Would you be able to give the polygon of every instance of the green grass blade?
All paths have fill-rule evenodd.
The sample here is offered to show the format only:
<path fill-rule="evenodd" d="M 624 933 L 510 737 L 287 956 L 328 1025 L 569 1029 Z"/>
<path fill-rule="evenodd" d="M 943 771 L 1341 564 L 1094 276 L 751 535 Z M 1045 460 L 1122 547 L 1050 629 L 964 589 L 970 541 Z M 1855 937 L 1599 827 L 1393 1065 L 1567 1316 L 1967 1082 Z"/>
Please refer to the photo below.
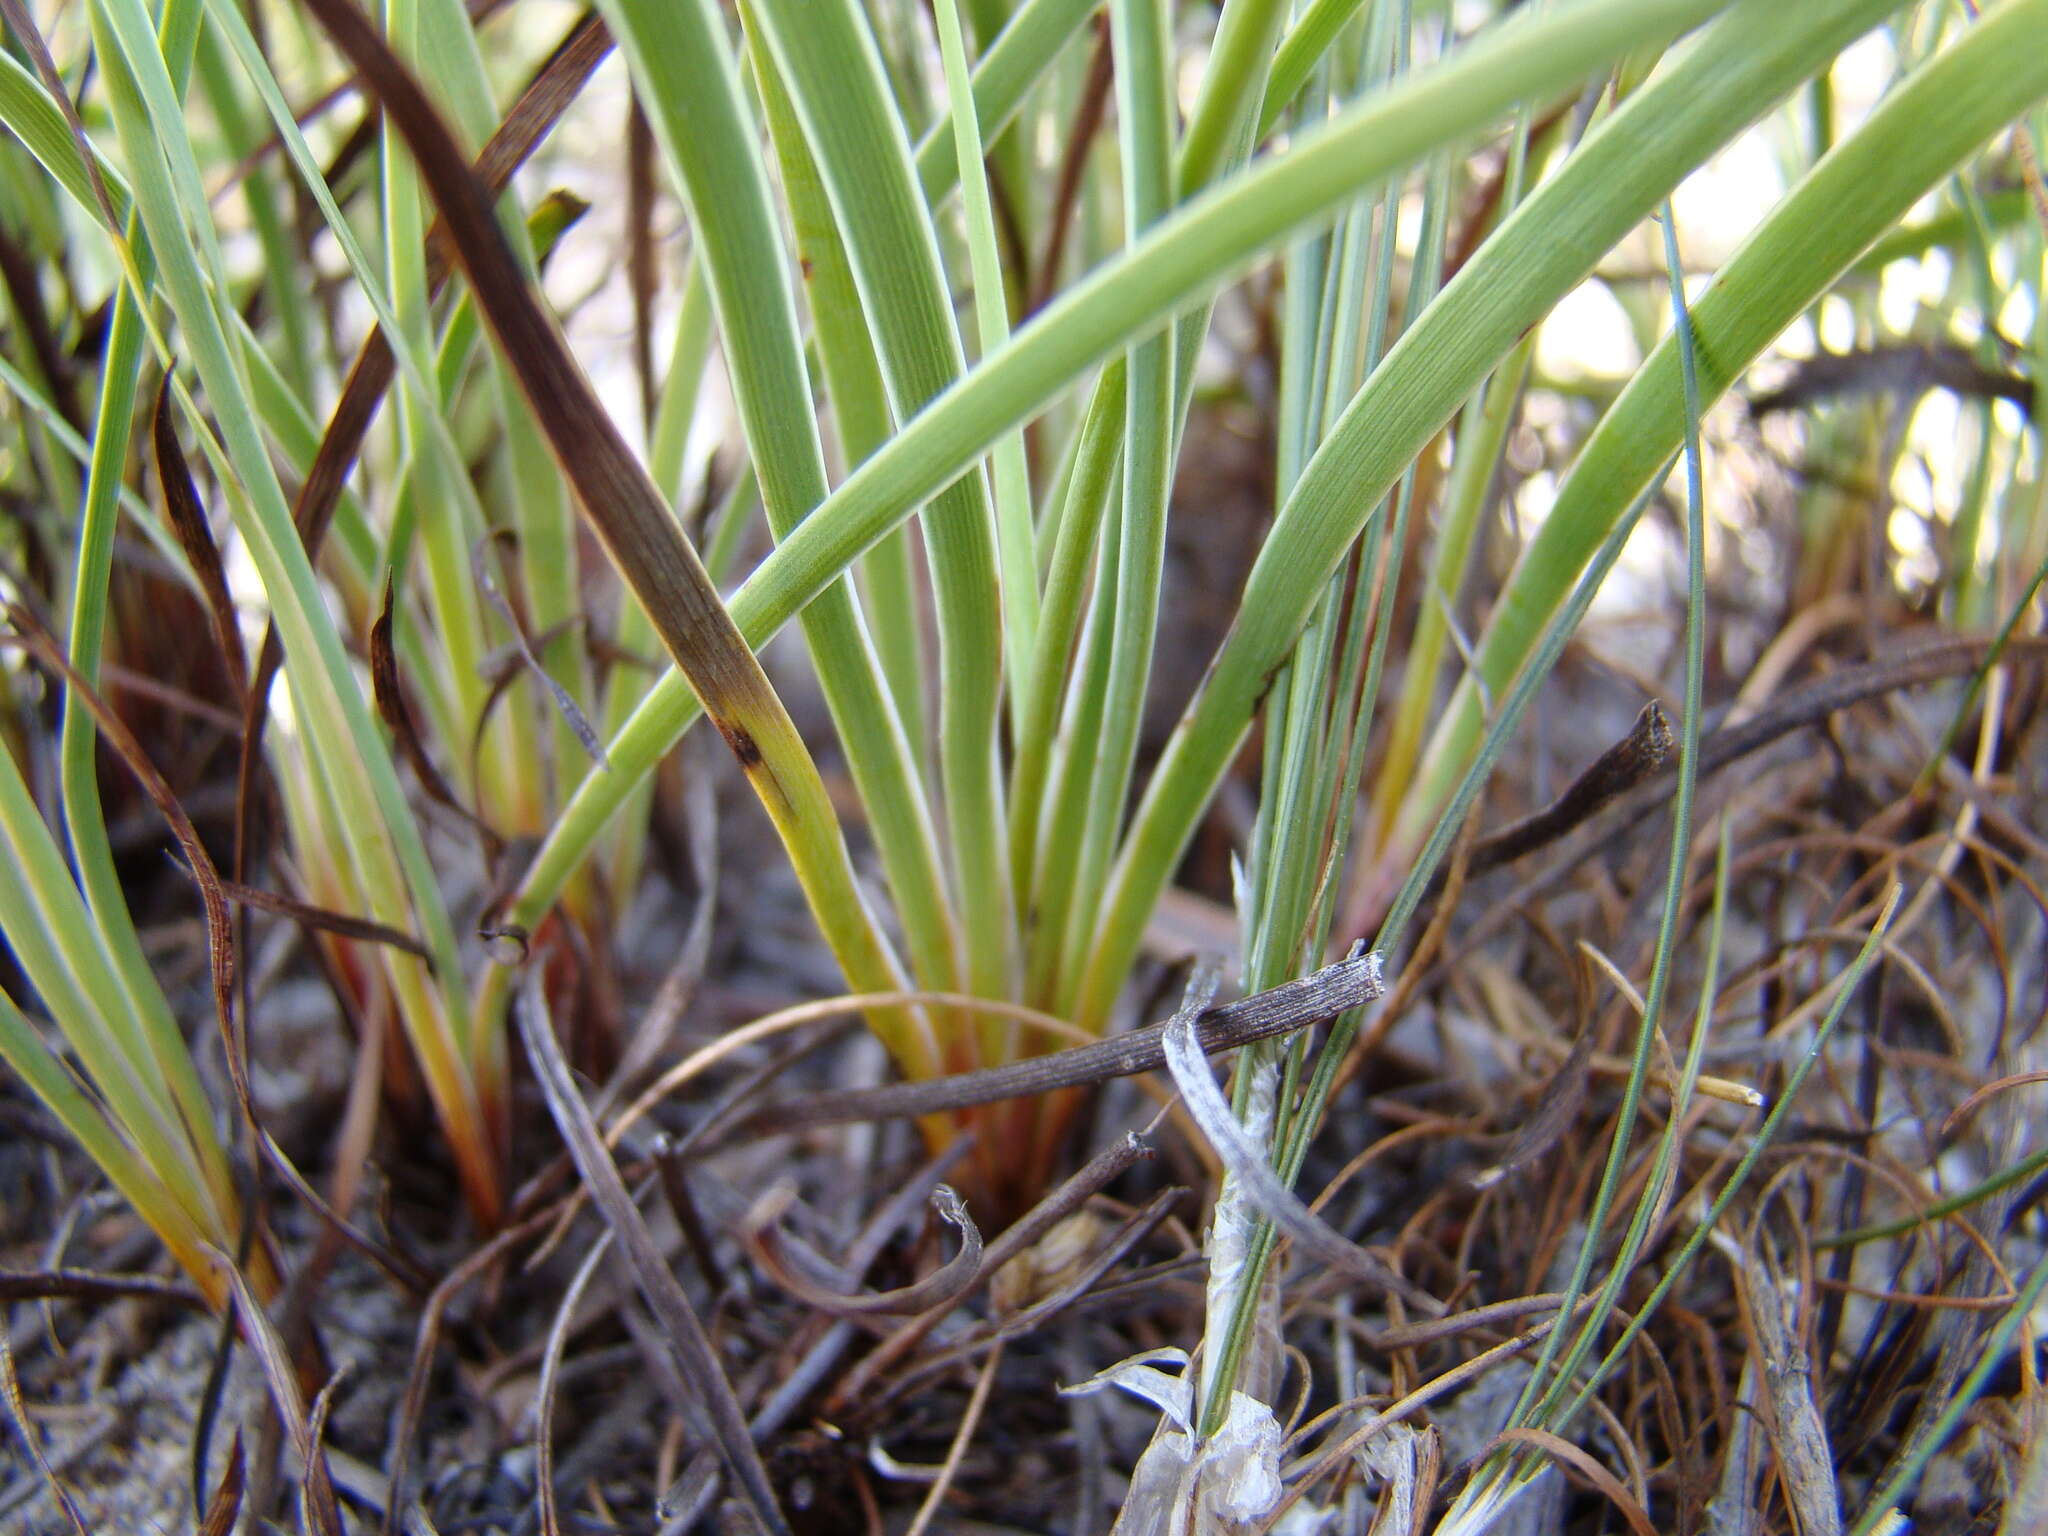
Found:
<path fill-rule="evenodd" d="M 1123 462 L 1114 583 L 1098 576 L 1094 601 L 1109 641 L 1098 730 L 1087 741 L 1090 781 L 1071 890 L 1036 892 L 1041 909 L 1065 913 L 1053 1012 L 1070 1013 L 1099 913 L 1100 893 L 1126 811 L 1156 636 L 1176 438 L 1175 335 L 1170 327 L 1141 341 L 1127 354 Z M 1173 201 L 1172 55 L 1166 7 L 1154 0 L 1111 0 L 1111 28 L 1127 239 L 1135 241 L 1164 217 Z M 1058 818 L 1047 835 L 1070 840 L 1077 826 Z"/>
<path fill-rule="evenodd" d="M 1442 63 L 1360 102 L 1280 153 L 1213 187 L 1067 293 L 902 430 L 854 474 L 767 559 L 732 601 L 733 616 L 752 644 L 762 644 L 864 551 L 975 460 L 1003 432 L 1038 413 L 1085 370 L 1224 283 L 1272 244 L 1439 147 L 1462 142 L 1521 101 L 1573 86 L 1631 49 L 1664 43 L 1719 8 L 1715 0 L 1584 0 L 1537 15 L 1525 10 Z M 683 679 L 671 673 L 652 690 L 619 737 L 608 745 L 611 773 L 586 777 L 531 867 L 511 910 L 528 915 L 544 911 L 626 793 L 697 715 L 697 704 Z"/>
<path fill-rule="evenodd" d="M 961 177 L 980 352 L 985 357 L 1010 339 L 1009 315 L 989 184 L 984 168 L 986 151 L 975 107 L 957 4 L 940 0 L 936 13 Z M 1013 733 L 1022 729 L 1023 701 L 1030 687 L 1040 601 L 1037 581 L 1030 486 L 1022 431 L 1007 432 L 996 444 L 990 469 L 997 527 L 1003 639 Z"/>
<path fill-rule="evenodd" d="M 1861 254 L 1974 149 L 2048 93 L 2048 52 L 2032 45 L 2048 22 L 2048 7 L 2039 0 L 2015 0 L 1989 12 L 1880 102 L 1856 132 L 1835 146 L 1751 234 L 1693 306 L 1693 323 L 1702 339 L 1700 383 L 1703 405 L 1712 405 L 1782 331 L 1824 295 Z M 1480 674 L 1491 688 L 1500 689 L 1552 606 L 1558 589 L 1610 528 L 1613 510 L 1657 474 L 1676 449 L 1682 420 L 1680 362 L 1675 341 L 1667 337 L 1638 371 L 1581 449 L 1551 511 L 1510 577 L 1479 645 Z M 1478 734 L 1480 690 L 1468 677 L 1440 718 L 1417 786 L 1395 832 L 1394 846 L 1412 846 L 1432 823 L 1446 784 L 1454 781 Z"/>
<path fill-rule="evenodd" d="M 896 417 L 906 422 L 955 381 L 966 367 L 934 228 L 865 23 L 851 0 L 763 0 L 754 7 L 831 199 Z M 1015 989 L 1015 929 L 998 757 L 1004 621 L 993 509 L 983 475 L 975 468 L 938 493 L 922 519 L 939 637 L 939 755 L 967 983 L 978 996 L 1009 997 Z"/>
<path fill-rule="evenodd" d="M 296 535 L 222 313 L 228 296 L 215 268 L 201 264 L 218 253 L 210 239 L 187 239 L 193 223 L 211 229 L 204 199 L 189 201 L 199 179 L 171 83 L 140 0 L 95 0 L 90 16 L 136 203 L 160 265 L 163 286 L 222 433 L 230 500 L 285 639 L 287 674 L 322 771 L 330 780 L 351 835 L 350 848 L 373 918 L 420 933 L 435 957 L 434 976 L 417 959 L 387 952 L 385 958 L 444 1125 L 458 1153 L 478 1216 L 494 1221 L 498 1205 L 493 1137 L 470 1070 L 453 929 L 382 735 L 374 723 Z"/>
<path fill-rule="evenodd" d="M 684 5 L 619 0 L 610 18 L 633 64 L 656 133 L 694 210 L 703 211 L 694 226 L 744 429 L 772 532 L 781 540 L 794 533 L 826 493 L 826 479 L 788 271 L 753 127 L 741 98 L 737 72 L 716 17 L 696 0 Z M 806 638 L 884 862 L 914 968 L 922 985 L 945 988 L 957 979 L 957 936 L 947 900 L 933 822 L 917 775 L 915 754 L 893 703 L 850 582 L 842 577 L 805 613 Z"/>
<path fill-rule="evenodd" d="M 878 450 L 892 431 L 887 391 L 865 320 L 857 287 L 823 181 L 779 73 L 763 48 L 750 44 L 749 52 L 779 169 L 812 323 L 814 343 L 837 435 L 842 467 L 850 470 Z M 911 528 L 905 524 L 870 550 L 859 567 L 865 613 L 871 618 L 876 652 L 908 738 L 922 763 L 927 740 L 927 666 Z"/>
<path fill-rule="evenodd" d="M 1692 169 L 1890 9 L 1884 0 L 1844 0 L 1806 6 L 1790 17 L 1768 0 L 1745 0 L 1616 112 L 1557 173 L 1502 224 L 1394 347 L 1349 405 L 1279 515 L 1246 585 L 1238 619 L 1155 773 L 1119 862 L 1082 998 L 1082 1018 L 1101 1018 L 1119 989 L 1154 901 L 1271 679 L 1331 571 L 1401 472 L 1515 342 Z M 1504 25 L 1486 39 L 1497 44 L 1514 29 Z"/>

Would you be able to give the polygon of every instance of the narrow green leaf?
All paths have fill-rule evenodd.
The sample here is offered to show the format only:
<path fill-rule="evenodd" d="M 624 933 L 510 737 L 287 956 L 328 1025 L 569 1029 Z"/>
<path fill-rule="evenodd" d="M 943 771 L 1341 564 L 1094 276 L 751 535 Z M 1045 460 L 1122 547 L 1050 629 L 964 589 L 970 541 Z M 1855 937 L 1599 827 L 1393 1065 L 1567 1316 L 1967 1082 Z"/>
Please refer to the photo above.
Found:
<path fill-rule="evenodd" d="M 966 366 L 934 230 L 868 29 L 852 0 L 759 0 L 755 10 L 827 186 L 898 423 L 910 419 L 958 378 Z M 1012 996 L 1016 977 L 1015 930 L 998 758 L 1004 625 L 993 510 L 984 478 L 976 468 L 941 490 L 922 519 L 939 637 L 939 752 L 967 982 L 978 996 Z"/>
<path fill-rule="evenodd" d="M 1122 852 L 1083 994 L 1081 1017 L 1101 1018 L 1115 999 L 1155 899 L 1323 583 L 1401 473 L 1504 354 L 1694 167 L 1891 9 L 1886 0 L 1816 0 L 1790 16 L 1772 0 L 1744 0 L 1595 131 L 1557 173 L 1509 216 L 1394 347 L 1351 402 L 1282 509 L 1246 584 L 1236 623 L 1155 772 Z M 1503 24 L 1483 40 L 1497 45 L 1518 29 Z"/>
<path fill-rule="evenodd" d="M 373 88 L 390 121 L 401 131 L 448 227 L 480 310 L 549 436 L 550 446 L 622 576 L 632 584 L 671 655 L 684 667 L 784 839 L 820 928 L 856 989 L 889 991 L 899 976 L 862 902 L 824 783 L 760 664 L 730 619 L 691 545 L 684 539 L 663 497 L 625 444 L 511 255 L 480 185 L 418 86 L 348 0 L 309 0 L 309 6 Z M 900 1007 L 870 1013 L 875 1031 L 912 1070 L 934 1071 L 937 1051 L 920 1017 Z"/>
<path fill-rule="evenodd" d="M 1572 86 L 1628 50 L 1665 42 L 1721 7 L 1717 0 L 1585 0 L 1536 13 L 1525 9 L 1451 58 L 1364 100 L 1279 153 L 1214 187 L 1072 289 L 901 430 L 886 448 L 865 463 L 759 567 L 732 602 L 733 617 L 752 643 L 763 643 L 865 550 L 975 460 L 1003 432 L 1033 416 L 1086 370 L 1227 280 L 1268 246 L 1440 146 L 1462 142 L 1518 102 Z M 673 673 L 655 687 L 608 749 L 614 775 L 584 780 L 529 870 L 512 910 L 523 915 L 544 912 L 618 803 L 696 716 L 696 700 Z"/>
<path fill-rule="evenodd" d="M 735 397 L 771 530 L 779 540 L 791 536 L 825 495 L 826 477 L 788 270 L 753 125 L 747 116 L 721 22 L 700 0 L 682 4 L 622 0 L 609 11 L 648 104 L 650 120 L 692 208 L 717 211 L 695 221 L 697 248 L 717 316 Z M 805 613 L 806 639 L 888 874 L 915 973 L 925 986 L 948 987 L 957 975 L 957 936 L 946 897 L 936 834 L 918 776 L 914 750 L 891 699 L 850 580 L 841 577 Z"/>
<path fill-rule="evenodd" d="M 1880 102 L 1867 120 L 1814 167 L 1741 246 L 1694 305 L 1703 405 L 1712 405 L 1786 327 L 1820 299 L 1871 245 L 1974 149 L 2048 93 L 2048 53 L 2031 42 L 2048 23 L 2048 3 L 2013 0 L 1985 15 Z M 1633 378 L 1581 449 L 1546 521 L 1524 552 L 1495 607 L 1479 647 L 1480 674 L 1494 691 L 1503 687 L 1563 587 L 1612 525 L 1613 511 L 1657 475 L 1676 449 L 1683 423 L 1681 369 L 1676 340 L 1668 335 Z M 1438 721 L 1417 787 L 1394 834 L 1397 846 L 1410 846 L 1432 821 L 1444 789 L 1469 757 L 1481 715 L 1478 685 L 1468 676 Z"/>

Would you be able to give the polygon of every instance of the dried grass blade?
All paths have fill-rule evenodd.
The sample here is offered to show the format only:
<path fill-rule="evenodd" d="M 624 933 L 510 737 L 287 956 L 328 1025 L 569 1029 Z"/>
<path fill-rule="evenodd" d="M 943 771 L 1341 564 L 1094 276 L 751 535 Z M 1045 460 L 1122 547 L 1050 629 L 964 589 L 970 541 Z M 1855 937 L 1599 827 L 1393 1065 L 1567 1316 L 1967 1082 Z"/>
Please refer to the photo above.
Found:
<path fill-rule="evenodd" d="M 612 1233 L 602 1232 L 575 1273 L 562 1298 L 547 1337 L 536 1390 L 535 1469 L 538 1516 L 543 1536 L 560 1536 L 561 1526 L 555 1487 L 553 1425 L 560 1366 L 576 1310 L 587 1287 L 610 1248 Z"/>
<path fill-rule="evenodd" d="M 432 969 L 433 961 L 429 948 L 419 938 L 400 929 L 382 923 L 308 903 L 272 891 L 222 879 L 221 891 L 230 904 L 286 917 L 307 928 L 353 940 L 386 945 L 419 957 Z"/>
<path fill-rule="evenodd" d="M 369 631 L 368 648 L 373 697 L 379 714 L 423 791 L 431 800 L 451 811 L 481 834 L 494 856 L 503 841 L 455 791 L 433 761 L 413 715 L 400 678 L 394 641 L 395 617 L 395 595 L 392 575 L 387 572 L 382 605 Z"/>
<path fill-rule="evenodd" d="M 274 1407 L 301 1461 L 305 1514 L 314 1536 L 344 1536 L 332 1484 L 312 1428 L 312 1421 L 302 1385 L 275 1328 L 238 1266 L 224 1253 L 215 1254 L 229 1280 L 245 1339 L 249 1342 L 258 1361 Z"/>
<path fill-rule="evenodd" d="M 205 598 L 214 626 L 216 640 L 238 693 L 247 692 L 248 664 L 219 549 L 178 440 L 169 409 L 171 376 L 167 371 L 159 387 L 153 413 L 152 435 L 156 466 L 168 517 Z"/>
<path fill-rule="evenodd" d="M 974 1283 L 962 1295 L 969 1294 L 993 1277 L 1007 1263 L 1039 1241 L 1050 1229 L 1132 1166 L 1155 1155 L 1153 1150 L 1134 1133 L 1129 1133 L 1097 1155 L 987 1245 Z M 923 1341 L 946 1315 L 935 1309 L 904 1324 L 852 1368 L 834 1391 L 826 1412 L 841 1411 L 848 1403 L 859 1402 L 874 1380 Z"/>
<path fill-rule="evenodd" d="M 555 1213 L 547 1211 L 499 1232 L 464 1259 L 434 1286 L 421 1310 L 404 1389 L 394 1415 L 383 1462 L 389 1486 L 379 1536 L 394 1536 L 410 1496 L 407 1487 L 412 1450 L 425 1409 L 444 1315 L 458 1293 L 500 1261 L 516 1243 L 530 1238 L 552 1221 Z"/>
<path fill-rule="evenodd" d="M 148 1274 L 104 1273 L 60 1269 L 31 1272 L 0 1269 L 0 1303 L 55 1298 L 104 1303 L 124 1299 L 140 1298 L 203 1310 L 207 1305 L 205 1298 L 193 1287 Z"/>
<path fill-rule="evenodd" d="M 245 1455 L 239 1427 L 232 1438 L 229 1458 L 220 1482 L 208 1501 L 198 1536 L 231 1536 L 240 1513 L 245 1482 Z"/>
<path fill-rule="evenodd" d="M 1608 1499 L 1623 1516 L 1637 1536 L 1657 1536 L 1657 1529 L 1642 1506 L 1610 1471 L 1584 1450 L 1559 1436 L 1534 1427 L 1520 1426 L 1501 1431 L 1494 1444 L 1522 1443 L 1531 1446 L 1575 1471 Z"/>
<path fill-rule="evenodd" d="M 1002 1346 L 999 1342 L 983 1365 L 939 1475 L 928 1491 L 905 1536 L 925 1536 L 955 1479 L 985 1409 L 1002 1357 Z"/>
<path fill-rule="evenodd" d="M 981 1235 L 955 1190 L 943 1183 L 934 1190 L 930 1201 L 940 1218 L 960 1231 L 961 1247 L 952 1259 L 921 1281 L 884 1292 L 848 1295 L 836 1294 L 799 1277 L 782 1260 L 772 1224 L 748 1236 L 749 1247 L 776 1284 L 807 1305 L 837 1318 L 881 1314 L 912 1315 L 948 1309 L 973 1287 L 980 1274 L 984 1250 Z"/>
<path fill-rule="evenodd" d="M 685 1377 L 700 1395 L 728 1467 L 765 1529 L 783 1536 L 789 1531 L 749 1432 L 746 1419 L 715 1350 L 682 1287 L 664 1261 L 629 1194 L 574 1083 L 547 1014 L 537 971 L 530 971 L 514 1011 L 539 1086 L 588 1191 L 623 1248 L 643 1296 L 663 1325 L 665 1338 Z"/>
<path fill-rule="evenodd" d="M 35 1433 L 23 1401 L 6 1332 L 0 1328 L 0 1398 L 4 1398 L 8 1414 L 51 1494 L 53 1500 L 63 1512 L 75 1536 L 88 1536 L 88 1532 L 75 1503 L 57 1475 Z"/>

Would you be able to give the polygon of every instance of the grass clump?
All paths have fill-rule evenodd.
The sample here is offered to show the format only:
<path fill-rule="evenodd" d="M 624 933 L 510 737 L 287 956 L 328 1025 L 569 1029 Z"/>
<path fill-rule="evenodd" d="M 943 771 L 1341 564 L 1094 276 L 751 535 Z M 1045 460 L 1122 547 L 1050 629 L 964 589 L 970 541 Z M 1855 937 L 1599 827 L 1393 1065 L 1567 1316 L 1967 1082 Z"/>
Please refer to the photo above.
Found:
<path fill-rule="evenodd" d="M 450 1172 L 470 1225 L 428 1316 L 388 1458 L 395 1521 L 441 1314 L 462 1284 L 576 1218 L 550 1119 L 687 1377 L 718 1376 L 720 1351 L 772 1362 L 678 1421 L 700 1499 L 722 1479 L 773 1530 L 804 1477 L 759 1454 L 799 1408 L 875 1437 L 915 1381 L 972 1362 L 945 1487 L 1062 1270 L 1043 1249 L 1111 1208 L 1065 1174 L 1115 1095 L 931 1092 L 911 1113 L 967 1254 L 926 1281 L 869 1277 L 910 1216 L 882 1201 L 866 1234 L 696 1205 L 675 1140 L 736 1136 L 722 1106 L 641 1140 L 678 1021 L 711 985 L 716 824 L 702 755 L 685 790 L 700 916 L 653 923 L 680 961 L 644 1011 L 626 936 L 653 903 L 676 744 L 708 716 L 830 961 L 897 1073 L 915 1085 L 993 1071 L 1130 1030 L 1167 908 L 1195 912 L 1243 993 L 1272 993 L 1361 945 L 1381 958 L 1389 995 L 1238 1052 L 1224 1110 L 1185 1016 L 1116 1061 L 1177 1079 L 1191 1166 L 1211 1182 L 1204 1285 L 1176 1296 L 1183 1376 L 1147 1358 L 1116 1379 L 1166 1411 L 1148 1448 L 1128 1445 L 1127 1529 L 1273 1520 L 1303 1499 L 1364 1519 L 1362 1480 L 1444 1530 L 1485 1530 L 1520 1498 L 1563 1498 L 1545 1454 L 1592 1431 L 1684 1461 L 1683 1475 L 1597 1486 L 1628 1513 L 1706 1508 L 1693 1433 L 1723 1450 L 1721 1497 L 1750 1501 L 1724 1389 L 1638 1388 L 1678 1287 L 1709 1340 L 1761 1337 L 1793 1260 L 1829 1297 L 1879 1291 L 1864 1244 L 1933 1297 L 1915 1227 L 1876 1218 L 1860 1171 L 1819 1173 L 1773 1141 L 1850 1034 L 1879 1062 L 1914 941 L 1975 912 L 2012 1011 L 2030 844 L 1999 808 L 2041 587 L 2041 257 L 2048 216 L 2028 115 L 2048 93 L 2043 0 L 1975 9 L 1874 0 L 1585 0 L 1526 6 L 1084 0 L 605 0 L 552 34 L 541 7 L 433 0 L 85 0 L 54 15 L 12 4 L 0 70 L 0 269 L 9 290 L 6 590 L 15 616 L 0 830 L 21 878 L 1 891 L 0 1056 L 266 1361 L 280 1404 L 326 1395 L 314 1300 L 347 1245 L 414 1285 L 422 1266 L 354 1210 L 380 1118 L 437 1135 L 406 1154 L 415 1197 Z M 1332 1106 L 1380 1120 L 1360 1159 L 1462 1146 L 1448 1110 L 1364 1089 L 1422 1019 L 1557 1050 L 1548 1111 L 1377 1232 L 1290 1191 L 1323 1169 Z M 1410 1424 L 1494 1345 L 1442 1367 L 1406 1312 L 1505 1303 L 1519 1284 L 1548 1317 L 1509 1350 L 1523 1376 L 1450 1483 Z M 1944 1344 L 1908 1432 L 1873 1431 L 1826 1473 L 1787 1474 L 1784 1507 L 1876 1528 L 1988 1381 Z M 273 1134 L 271 986 L 320 974 L 355 1075 L 332 1138 Z M 1710 787 L 1719 769 L 1867 700 L 1963 674 L 1942 722 L 1835 741 L 1838 782 L 1798 781 L 1786 813 Z M 662 1186 L 710 1294 L 738 1252 L 802 1316 L 800 1361 L 705 1330 L 612 1157 Z M 1630 584 L 1680 640 L 1635 667 L 1639 726 L 1560 798 L 1544 782 L 1621 733 L 1560 714 L 1599 693 L 1572 658 Z M 1819 637 L 1913 613 L 1956 637 L 1905 662 L 1770 699 Z M 1730 598 L 1737 491 L 1765 504 L 1772 455 L 1798 451 L 1796 566 Z M 1213 647 L 1184 682 L 1175 583 L 1228 516 L 1245 520 Z M 1742 230 L 1687 209 L 1732 146 L 1777 150 L 1784 189 Z M 1735 425 L 1716 404 L 1798 327 L 1835 356 Z M 1559 375 L 1586 295 L 1609 300 L 1636 356 L 1620 374 Z M 1198 477 L 1223 423 L 1252 424 L 1266 485 L 1235 507 Z M 1762 1227 L 1796 1171 L 1842 1245 L 1786 1256 Z M 544 267 L 608 237 L 610 316 L 588 325 Z M 1104 1272 L 1173 1228 L 1156 1182 L 1089 1251 Z M 168 887 L 125 850 L 119 809 L 168 819 L 184 870 Z M 1811 1114 L 1850 1119 L 1872 1159 L 1890 1080 L 1874 1065 Z M 607 112 L 609 206 L 549 142 Z M 668 1071 L 661 1091 L 807 1019 L 815 998 Z M 201 892 L 203 984 L 150 938 Z M 1927 1221 L 2005 1196 L 2036 1165 L 2023 1145 Z M 1832 1299 L 1798 1322 L 1853 1370 L 1869 1364 Z M 295 1431 L 316 1526 L 335 1502 L 302 1400 Z M 1277 1415 L 1305 1318 L 1323 1329 L 1299 1417 Z M 1559 846 L 1554 891 L 1510 901 L 1502 868 Z M 1917 474 L 1937 493 L 1909 537 L 1882 493 Z M 1935 452 L 1919 401 L 1935 385 L 1966 424 Z M 1498 1192 L 1547 1179 L 1541 1218 L 1513 1231 Z M 586 1267 L 542 1350 L 550 1405 Z M 1760 1122 L 1715 1107 L 1747 1071 L 1771 1104 Z M 1346 1277 L 1340 1294 L 1285 1270 L 1290 1242 Z M 922 1313 L 858 1353 L 847 1318 Z M 297 1276 L 282 1345 L 251 1314 Z M 1957 1063 L 1984 1044 L 1931 986 Z M 2003 1352 L 2039 1266 L 1999 1296 Z M 1709 1250 L 1741 1277 L 1734 1302 L 1697 1279 Z M 1666 836 L 1629 839 L 1623 815 L 1667 811 Z M 1997 1045 L 1998 1076 L 2028 1082 L 2024 1048 Z M 1481 839 L 1484 804 L 1533 815 Z M 156 604 L 195 639 L 186 671 Z M 631 362 L 594 365 L 606 324 Z M 986 1304 L 964 1344 L 942 1322 Z"/>

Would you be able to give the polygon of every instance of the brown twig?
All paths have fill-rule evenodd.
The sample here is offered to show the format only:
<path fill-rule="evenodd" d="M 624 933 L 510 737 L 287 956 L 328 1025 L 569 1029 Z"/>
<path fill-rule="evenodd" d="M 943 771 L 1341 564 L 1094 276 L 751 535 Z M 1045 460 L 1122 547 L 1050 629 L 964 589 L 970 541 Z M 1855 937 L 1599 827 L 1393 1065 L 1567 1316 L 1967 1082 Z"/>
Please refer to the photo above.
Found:
<path fill-rule="evenodd" d="M 61 1269 L 32 1272 L 0 1269 L 0 1303 L 51 1298 L 91 1302 L 108 1302 L 125 1299 L 149 1299 L 205 1311 L 207 1300 L 193 1287 L 147 1274 L 112 1274 Z"/>
<path fill-rule="evenodd" d="M 1840 354 L 1824 353 L 1797 363 L 1784 384 L 1748 399 L 1748 411 L 1753 418 L 1803 409 L 1821 401 L 1883 393 L 1915 397 L 1938 388 L 1967 397 L 2011 400 L 2024 412 L 2031 413 L 2037 389 L 2035 380 L 2020 373 L 1989 368 L 1971 350 L 1955 345 L 1906 345 L 1868 348 Z"/>
<path fill-rule="evenodd" d="M 760 1109 L 743 1119 L 721 1141 L 736 1141 L 831 1124 L 926 1115 L 1085 1085 L 1159 1069 L 1164 1063 L 1162 1023 L 1087 1045 L 999 1067 L 872 1089 L 831 1091 Z M 1381 983 L 1377 957 L 1364 953 L 1265 992 L 1207 1010 L 1196 1022 L 1197 1036 L 1204 1053 L 1213 1054 L 1324 1022 L 1380 996 Z"/>
<path fill-rule="evenodd" d="M 1660 704 L 1654 699 L 1643 708 L 1627 735 L 1600 755 L 1551 805 L 1476 841 L 1465 873 L 1470 880 L 1558 839 L 1625 792 L 1670 766 L 1677 745 Z"/>
<path fill-rule="evenodd" d="M 1090 147 L 1102 124 L 1114 75 L 1111 36 L 1106 15 L 1095 18 L 1095 44 L 1090 57 L 1088 72 L 1066 141 L 1047 226 L 1046 243 L 1031 282 L 1026 309 L 1027 316 L 1044 307 L 1058 286 L 1058 272 L 1072 225 Z"/>

